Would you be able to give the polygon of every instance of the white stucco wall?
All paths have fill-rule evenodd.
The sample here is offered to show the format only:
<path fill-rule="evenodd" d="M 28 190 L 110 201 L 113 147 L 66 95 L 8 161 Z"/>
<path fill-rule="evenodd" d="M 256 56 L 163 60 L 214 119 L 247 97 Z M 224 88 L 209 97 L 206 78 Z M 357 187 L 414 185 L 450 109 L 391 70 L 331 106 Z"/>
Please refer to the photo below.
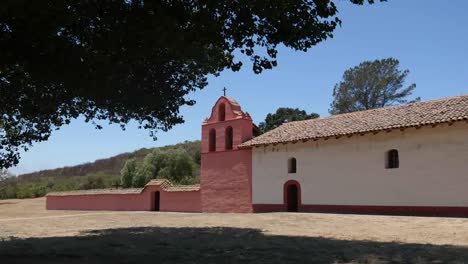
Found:
<path fill-rule="evenodd" d="M 293 179 L 300 183 L 302 191 L 302 204 L 319 205 L 383 205 L 406 206 L 468 206 L 468 122 L 458 122 L 450 126 L 446 124 L 435 127 L 410 128 L 403 131 L 381 132 L 375 135 L 370 133 L 363 136 L 357 135 L 350 137 L 332 138 L 328 140 L 309 141 L 305 143 L 300 143 L 253 148 L 253 204 L 283 204 L 283 186 L 286 181 Z M 397 149 L 399 153 L 400 167 L 396 169 L 385 169 L 385 153 L 391 149 Z M 287 174 L 287 160 L 291 157 L 297 158 L 297 174 Z"/>

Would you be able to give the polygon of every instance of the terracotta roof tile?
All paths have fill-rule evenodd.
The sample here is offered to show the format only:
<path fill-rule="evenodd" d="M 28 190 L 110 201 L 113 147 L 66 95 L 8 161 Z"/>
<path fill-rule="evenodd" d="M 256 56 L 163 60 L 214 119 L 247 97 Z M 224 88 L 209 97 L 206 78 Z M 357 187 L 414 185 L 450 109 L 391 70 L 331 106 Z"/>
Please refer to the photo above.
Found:
<path fill-rule="evenodd" d="M 170 182 L 166 179 L 153 179 L 149 181 L 146 185 L 147 186 L 151 186 L 165 184 L 163 183 Z"/>
<path fill-rule="evenodd" d="M 246 148 L 263 145 L 292 142 L 303 140 L 323 138 L 337 136 L 357 134 L 376 131 L 433 124 L 468 120 L 468 95 L 458 96 L 429 101 L 362 111 L 337 115 L 328 117 L 308 120 L 285 123 L 279 127 L 240 145 L 239 148 Z"/>
<path fill-rule="evenodd" d="M 160 186 L 162 190 L 170 186 L 172 186 L 172 184 L 169 180 L 165 179 L 152 179 L 154 180 L 150 180 L 145 186 Z"/>
<path fill-rule="evenodd" d="M 59 192 L 52 192 L 47 194 L 47 196 L 58 196 L 81 195 L 88 195 L 109 194 L 139 194 L 143 192 L 146 187 L 151 186 L 160 186 L 161 190 L 169 192 L 181 192 L 200 191 L 200 185 L 173 185 L 169 180 L 165 179 L 154 179 L 146 184 L 144 188 L 136 188 L 114 189 L 102 189 L 82 190 Z"/>
<path fill-rule="evenodd" d="M 200 185 L 174 185 L 176 186 L 171 186 L 167 188 L 163 189 L 166 191 L 171 192 L 190 191 L 199 191 L 200 189 Z"/>
<path fill-rule="evenodd" d="M 71 191 L 57 192 L 52 192 L 47 194 L 47 196 L 58 196 L 79 195 L 86 195 L 107 194 L 138 194 L 142 192 L 143 188 L 127 188 L 125 189 L 100 189 L 80 190 Z"/>

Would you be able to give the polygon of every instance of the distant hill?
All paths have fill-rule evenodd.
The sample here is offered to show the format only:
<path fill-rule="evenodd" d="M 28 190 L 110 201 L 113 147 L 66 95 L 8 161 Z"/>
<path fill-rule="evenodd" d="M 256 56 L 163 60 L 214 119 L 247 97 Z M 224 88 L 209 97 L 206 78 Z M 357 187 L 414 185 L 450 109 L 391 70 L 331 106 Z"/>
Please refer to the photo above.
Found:
<path fill-rule="evenodd" d="M 79 165 L 35 172 L 21 175 L 17 177 L 8 177 L 0 179 L 0 199 L 43 197 L 49 192 L 107 188 L 115 188 L 120 187 L 120 172 L 127 160 L 134 157 L 140 163 L 145 156 L 156 148 L 143 148 L 133 152 L 120 154 L 109 158 L 96 160 L 96 161 Z M 180 148 L 185 149 L 194 162 L 192 178 L 195 182 L 199 180 L 200 156 L 201 146 L 200 141 L 188 141 L 174 145 L 160 147 L 157 149 L 166 150 Z"/>
<path fill-rule="evenodd" d="M 143 148 L 136 151 L 128 153 L 124 153 L 111 157 L 97 160 L 93 162 L 53 169 L 43 170 L 35 172 L 19 175 L 18 178 L 22 180 L 41 177 L 56 177 L 79 176 L 85 176 L 90 174 L 94 174 L 101 173 L 109 175 L 118 175 L 124 164 L 127 159 L 132 158 L 143 159 L 152 149 Z"/>
<path fill-rule="evenodd" d="M 18 181 L 23 181 L 32 179 L 36 179 L 40 177 L 50 177 L 54 178 L 59 177 L 84 176 L 96 174 L 112 176 L 118 176 L 126 161 L 131 158 L 136 158 L 137 160 L 141 160 L 155 148 L 143 148 L 132 152 L 124 153 L 111 157 L 97 160 L 93 162 L 78 165 L 40 171 L 24 174 L 18 176 Z M 165 150 L 173 148 L 182 148 L 186 150 L 196 163 L 200 164 L 200 147 L 201 149 L 200 141 L 187 141 L 174 145 L 159 147 L 159 149 Z"/>

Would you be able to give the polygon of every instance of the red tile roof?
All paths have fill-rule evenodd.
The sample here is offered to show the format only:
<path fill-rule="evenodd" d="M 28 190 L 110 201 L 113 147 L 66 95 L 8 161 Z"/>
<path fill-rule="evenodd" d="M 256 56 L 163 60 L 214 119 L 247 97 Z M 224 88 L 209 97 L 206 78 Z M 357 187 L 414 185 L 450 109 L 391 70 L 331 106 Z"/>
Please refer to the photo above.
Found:
<path fill-rule="evenodd" d="M 357 112 L 336 115 L 328 117 L 308 120 L 285 123 L 279 127 L 242 144 L 238 147 L 243 148 L 272 144 L 294 142 L 303 140 L 316 139 L 356 134 L 401 128 L 411 127 L 468 120 L 468 95 L 458 96 L 423 102 L 413 103 L 404 105 L 387 107 Z"/>
<path fill-rule="evenodd" d="M 162 190 L 170 192 L 187 191 L 196 191 L 200 190 L 200 186 L 199 184 L 193 185 L 173 185 L 169 180 L 165 179 L 153 179 L 144 186 L 160 186 Z"/>
<path fill-rule="evenodd" d="M 186 191 L 184 192 L 193 191 L 199 191 L 200 189 L 200 185 L 196 184 L 198 185 L 179 185 L 171 186 L 163 189 L 166 191 L 169 192 L 175 192 Z"/>
<path fill-rule="evenodd" d="M 57 196 L 80 195 L 88 195 L 111 194 L 139 194 L 143 192 L 146 187 L 151 186 L 160 186 L 161 190 L 169 192 L 180 192 L 199 191 L 201 186 L 197 184 L 195 185 L 173 185 L 169 180 L 165 179 L 154 179 L 146 184 L 144 188 L 135 188 L 113 189 L 102 189 L 82 190 L 48 193 L 47 196 Z"/>
<path fill-rule="evenodd" d="M 152 179 L 144 186 L 160 186 L 162 190 L 170 186 L 172 186 L 172 184 L 169 180 L 165 179 Z"/>
<path fill-rule="evenodd" d="M 47 194 L 47 196 L 58 196 L 79 195 L 86 195 L 107 194 L 138 194 L 142 192 L 143 188 L 126 188 L 124 189 L 100 189 L 80 190 L 69 191 L 57 192 L 52 192 Z"/>

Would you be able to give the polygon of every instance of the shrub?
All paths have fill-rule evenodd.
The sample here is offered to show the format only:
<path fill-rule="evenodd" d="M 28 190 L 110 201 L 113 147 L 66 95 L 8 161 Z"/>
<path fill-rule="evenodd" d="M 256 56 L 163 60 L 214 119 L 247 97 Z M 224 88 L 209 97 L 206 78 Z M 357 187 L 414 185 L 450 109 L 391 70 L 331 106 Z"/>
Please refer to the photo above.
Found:
<path fill-rule="evenodd" d="M 139 188 L 144 187 L 147 182 L 147 178 L 143 175 L 142 174 L 138 174 L 134 177 L 133 178 L 132 187 Z"/>
<path fill-rule="evenodd" d="M 193 178 L 193 170 L 196 166 L 193 160 L 187 152 L 181 148 L 162 151 L 164 150 L 156 149 L 145 157 L 143 162 L 138 169 L 138 175 L 146 179 L 145 183 L 152 179 L 159 178 L 165 178 L 175 183 L 179 183 L 182 181 L 188 181 L 184 178 Z M 132 185 L 135 187 L 142 187 L 140 186 Z"/>
<path fill-rule="evenodd" d="M 122 170 L 121 171 L 121 184 L 123 188 L 127 188 L 132 187 L 133 183 L 133 178 L 135 177 L 137 170 L 137 164 L 136 159 L 133 158 L 126 161 L 124 166 Z"/>

